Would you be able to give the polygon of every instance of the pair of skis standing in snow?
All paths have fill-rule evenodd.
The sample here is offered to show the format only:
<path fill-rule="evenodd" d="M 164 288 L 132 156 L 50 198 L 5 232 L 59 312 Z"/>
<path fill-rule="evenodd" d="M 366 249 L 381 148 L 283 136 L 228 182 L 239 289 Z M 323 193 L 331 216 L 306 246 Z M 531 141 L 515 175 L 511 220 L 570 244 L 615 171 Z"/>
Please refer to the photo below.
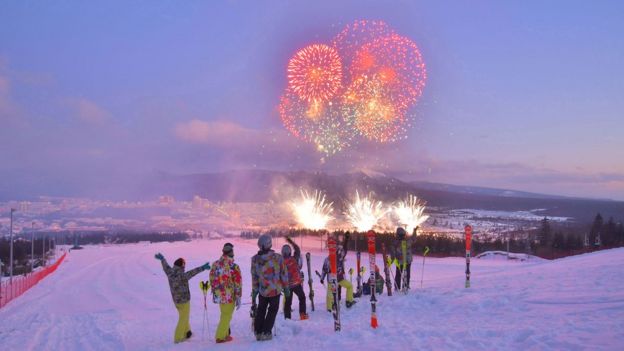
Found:
<path fill-rule="evenodd" d="M 335 238 L 328 238 L 329 255 L 325 262 L 323 269 L 323 275 L 319 275 L 322 284 L 325 276 L 329 274 L 328 297 L 327 309 L 331 308 L 334 319 L 334 328 L 336 332 L 341 329 L 339 299 L 338 295 L 339 291 L 338 285 L 347 288 L 347 309 L 354 304 L 352 285 L 344 279 L 344 259 L 346 255 L 347 245 L 350 233 L 346 233 L 342 246 L 338 246 Z M 375 232 L 371 230 L 367 234 L 367 240 L 369 257 L 370 271 L 369 283 L 371 307 L 371 327 L 375 329 L 378 325 L 376 314 L 376 292 L 383 288 L 384 281 L 381 277 L 375 259 L 376 253 Z M 397 271 L 395 283 L 397 290 L 401 290 L 401 282 L 403 286 L 402 291 L 406 292 L 409 287 L 409 271 L 411 267 L 411 243 L 408 247 L 404 228 L 398 227 L 397 232 L 398 242 L 398 249 L 394 250 L 394 260 L 402 262 L 400 268 L 397 264 Z M 391 296 L 392 292 L 390 278 L 389 260 L 386 253 L 385 245 L 382 245 L 382 250 L 388 295 Z M 362 269 L 360 265 L 361 253 L 357 251 L 357 289 L 356 296 L 362 296 Z M 378 289 L 379 282 L 382 288 Z"/>

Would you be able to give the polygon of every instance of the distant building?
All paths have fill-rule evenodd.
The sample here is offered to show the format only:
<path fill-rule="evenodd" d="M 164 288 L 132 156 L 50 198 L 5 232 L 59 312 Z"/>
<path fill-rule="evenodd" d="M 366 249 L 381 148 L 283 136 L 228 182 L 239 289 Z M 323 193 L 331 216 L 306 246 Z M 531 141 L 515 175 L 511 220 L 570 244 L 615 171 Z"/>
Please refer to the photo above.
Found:
<path fill-rule="evenodd" d="M 23 201 L 19 203 L 17 207 L 17 211 L 22 212 L 29 212 L 31 205 L 31 203 L 27 201 Z"/>
<path fill-rule="evenodd" d="M 164 196 L 159 196 L 158 202 L 162 205 L 171 205 L 175 203 L 175 200 L 173 196 L 167 195 L 162 195 Z"/>

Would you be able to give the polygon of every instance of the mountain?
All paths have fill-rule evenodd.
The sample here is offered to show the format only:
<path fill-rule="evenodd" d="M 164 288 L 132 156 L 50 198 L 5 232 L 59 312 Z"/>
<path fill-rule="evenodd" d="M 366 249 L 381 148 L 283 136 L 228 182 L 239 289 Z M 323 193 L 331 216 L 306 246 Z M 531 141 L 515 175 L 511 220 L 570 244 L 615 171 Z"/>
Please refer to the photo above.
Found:
<path fill-rule="evenodd" d="M 624 202 L 604 200 L 573 198 L 517 191 L 453 185 L 424 182 L 407 182 L 381 174 L 367 174 L 362 172 L 339 174 L 330 174 L 319 172 L 286 172 L 262 170 L 238 170 L 226 172 L 183 175 L 175 175 L 161 172 L 144 182 L 135 195 L 141 199 L 153 199 L 161 195 L 170 195 L 180 200 L 191 200 L 195 195 L 214 201 L 249 202 L 280 201 L 297 195 L 301 187 L 310 190 L 318 189 L 326 193 L 328 201 L 333 201 L 339 209 L 357 191 L 364 193 L 374 192 L 377 199 L 384 201 L 393 201 L 413 194 L 426 201 L 429 206 L 456 209 L 466 208 L 492 210 L 517 211 L 527 211 L 539 209 L 539 215 L 570 217 L 583 221 L 591 221 L 598 212 L 605 218 L 613 217 L 617 220 L 624 220 Z"/>
<path fill-rule="evenodd" d="M 435 190 L 457 193 L 475 194 L 508 197 L 525 198 L 548 199 L 573 199 L 570 197 L 535 193 L 504 189 L 500 189 L 483 187 L 471 186 L 455 185 L 423 181 L 412 181 L 411 184 L 420 189 Z"/>

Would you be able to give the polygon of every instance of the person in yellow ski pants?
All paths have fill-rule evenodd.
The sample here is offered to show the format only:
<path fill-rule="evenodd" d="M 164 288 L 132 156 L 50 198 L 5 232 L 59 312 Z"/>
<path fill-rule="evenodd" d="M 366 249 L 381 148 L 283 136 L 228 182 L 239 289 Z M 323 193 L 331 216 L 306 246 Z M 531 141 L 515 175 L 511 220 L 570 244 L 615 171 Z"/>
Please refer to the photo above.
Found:
<path fill-rule="evenodd" d="M 353 295 L 353 286 L 350 282 L 345 279 L 344 279 L 339 282 L 338 283 L 340 287 L 346 288 L 347 298 L 347 303 L 349 303 L 353 301 L 354 300 Z M 327 284 L 326 305 L 328 310 L 331 310 L 333 306 L 333 298 L 331 286 L 330 282 L 328 280 Z"/>
<path fill-rule="evenodd" d="M 174 304 L 178 312 L 179 316 L 178 322 L 176 326 L 174 337 L 174 342 L 176 343 L 181 342 L 187 339 L 187 333 L 191 330 L 189 322 L 190 306 L 190 302 L 179 304 Z"/>

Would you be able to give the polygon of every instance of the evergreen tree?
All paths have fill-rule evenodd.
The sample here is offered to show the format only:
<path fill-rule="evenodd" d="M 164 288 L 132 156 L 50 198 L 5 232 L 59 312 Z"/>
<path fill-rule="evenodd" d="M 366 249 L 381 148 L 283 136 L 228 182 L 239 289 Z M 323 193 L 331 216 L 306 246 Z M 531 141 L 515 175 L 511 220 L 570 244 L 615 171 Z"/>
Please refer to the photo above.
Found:
<path fill-rule="evenodd" d="M 599 236 L 601 236 L 601 233 L 603 229 L 603 219 L 599 212 L 595 218 L 590 231 L 589 240 L 589 245 L 593 247 L 596 243 L 598 235 Z"/>
<path fill-rule="evenodd" d="M 610 246 L 615 245 L 615 244 L 617 240 L 616 225 L 614 220 L 613 217 L 610 217 L 607 223 L 604 227 L 603 233 L 602 233 L 601 237 L 603 245 Z"/>
<path fill-rule="evenodd" d="M 552 229 L 551 229 L 549 221 L 547 217 L 544 217 L 542 221 L 541 222 L 541 226 L 538 235 L 538 239 L 540 246 L 544 246 L 548 247 L 551 242 L 552 236 Z"/>
<path fill-rule="evenodd" d="M 565 239 L 564 235 L 561 231 L 557 231 L 554 236 L 552 243 L 552 248 L 560 250 L 564 248 L 565 244 Z"/>

